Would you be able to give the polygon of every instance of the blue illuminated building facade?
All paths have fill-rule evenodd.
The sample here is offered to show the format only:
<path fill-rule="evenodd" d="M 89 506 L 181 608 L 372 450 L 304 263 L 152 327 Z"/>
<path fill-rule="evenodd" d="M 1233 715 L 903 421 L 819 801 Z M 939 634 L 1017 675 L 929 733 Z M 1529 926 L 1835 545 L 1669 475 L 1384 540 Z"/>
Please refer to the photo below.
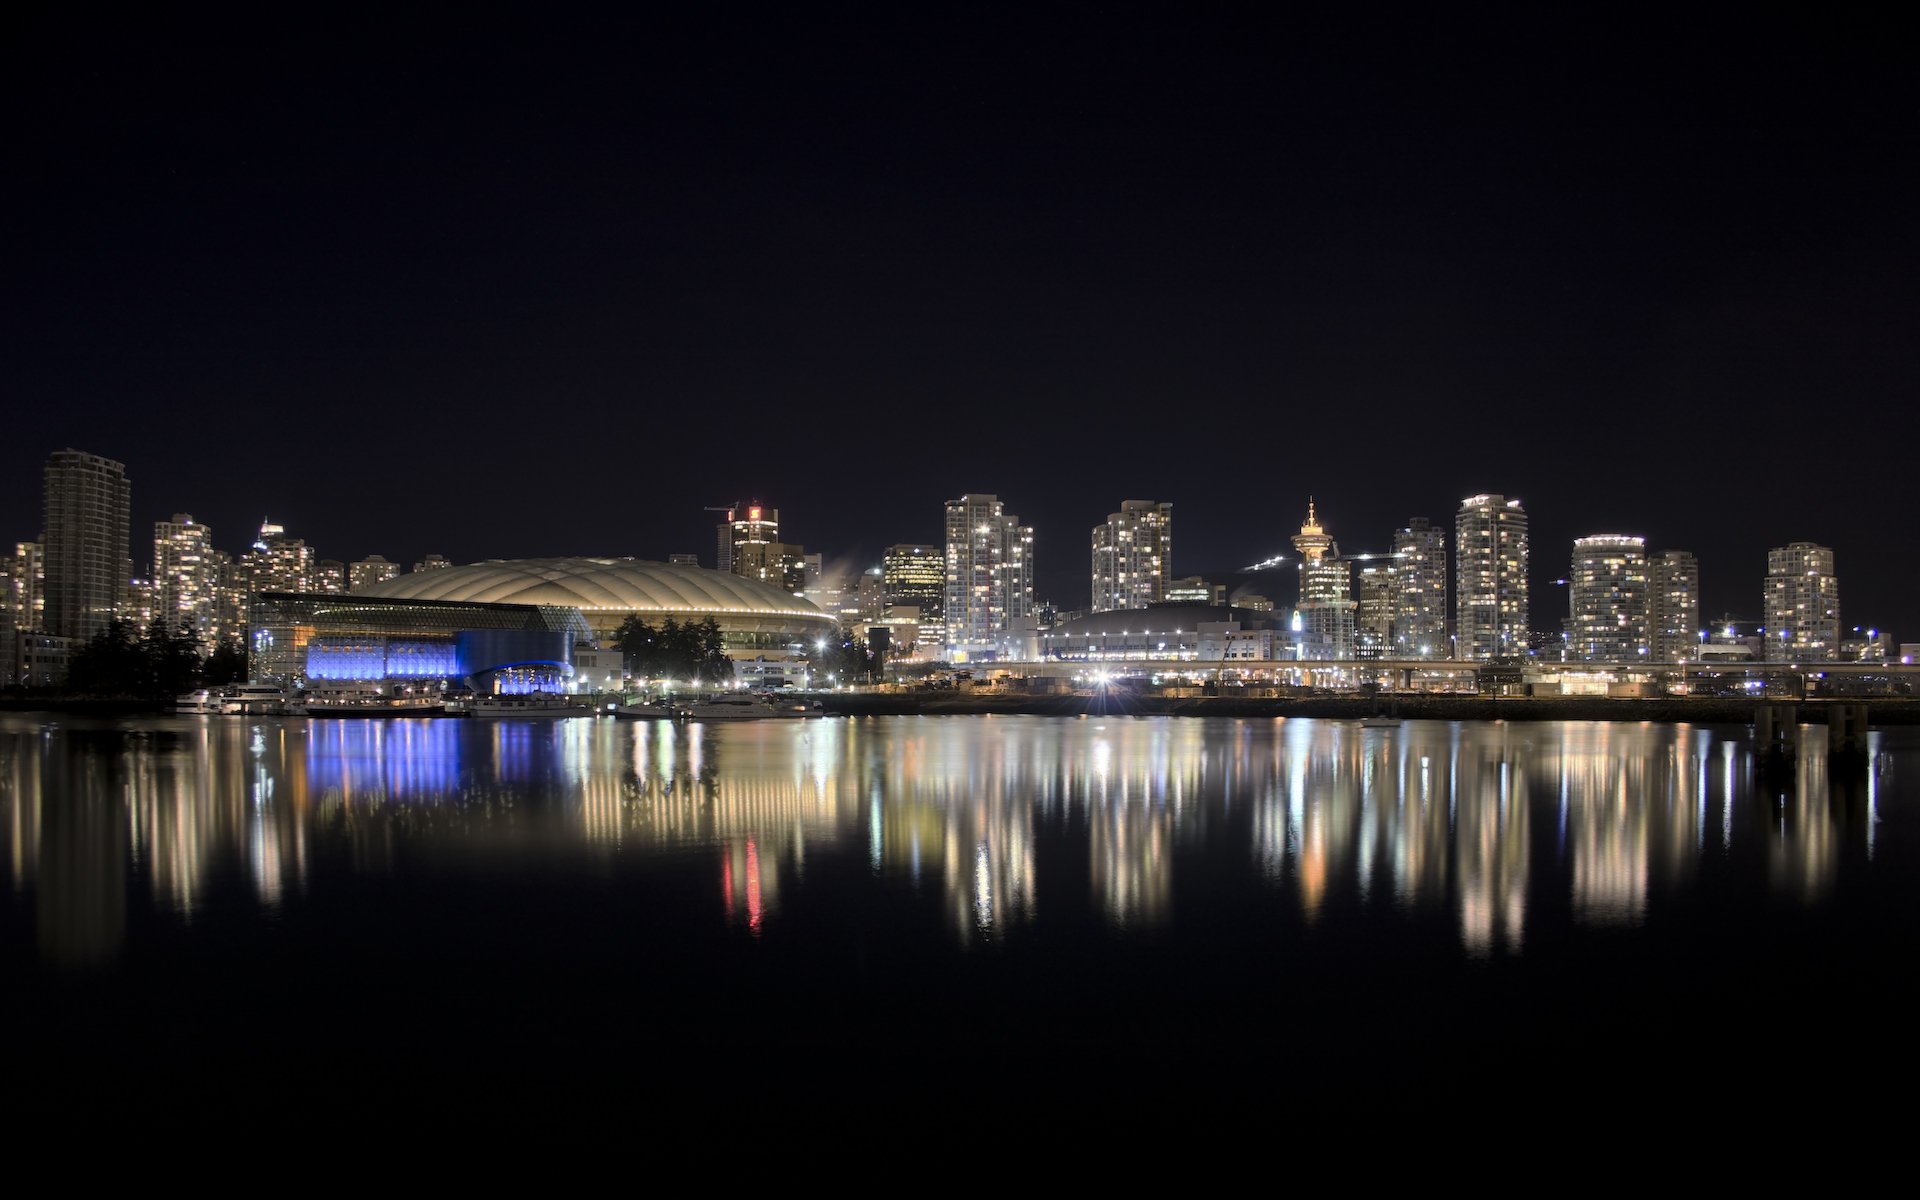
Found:
<path fill-rule="evenodd" d="M 347 595 L 268 592 L 257 594 L 251 607 L 250 676 L 256 681 L 296 686 L 347 681 L 462 686 L 487 693 L 563 690 L 572 673 L 572 648 L 592 636 L 578 609 L 546 605 L 413 600 Z"/>

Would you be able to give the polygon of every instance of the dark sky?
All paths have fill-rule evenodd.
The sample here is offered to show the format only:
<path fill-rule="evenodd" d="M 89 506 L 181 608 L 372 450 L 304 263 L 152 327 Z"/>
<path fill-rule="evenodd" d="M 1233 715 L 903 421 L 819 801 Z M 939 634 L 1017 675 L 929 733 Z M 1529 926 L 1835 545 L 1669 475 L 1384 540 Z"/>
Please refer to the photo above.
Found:
<path fill-rule="evenodd" d="M 719 6 L 708 24 L 561 20 L 538 8 L 265 25 L 131 25 L 64 9 L 7 16 L 0 82 L 8 121 L 0 397 L 0 538 L 37 535 L 41 460 L 69 444 L 127 462 L 137 538 L 171 511 L 192 511 L 236 551 L 267 513 L 331 558 L 713 553 L 709 506 L 752 495 L 783 510 L 785 535 L 833 558 L 939 537 L 942 500 L 993 491 L 1035 527 L 1043 597 L 1085 604 L 1088 529 L 1127 497 L 1176 503 L 1176 571 L 1224 570 L 1287 548 L 1311 494 L 1345 550 L 1377 549 L 1410 514 L 1445 522 L 1470 492 L 1517 494 L 1533 513 L 1537 627 L 1557 628 L 1572 537 L 1626 531 L 1701 555 L 1707 612 L 1757 613 L 1766 547 L 1805 538 L 1837 548 L 1845 619 L 1920 641 L 1920 558 L 1909 545 L 1920 297 L 1916 60 L 1904 32 L 1843 9 L 1682 24 L 1660 11 L 1562 9 L 1485 26 L 1373 7 L 1349 24 L 1307 14 L 1199 15 L 1172 4 L 1140 19 L 1107 8 L 834 10 Z"/>

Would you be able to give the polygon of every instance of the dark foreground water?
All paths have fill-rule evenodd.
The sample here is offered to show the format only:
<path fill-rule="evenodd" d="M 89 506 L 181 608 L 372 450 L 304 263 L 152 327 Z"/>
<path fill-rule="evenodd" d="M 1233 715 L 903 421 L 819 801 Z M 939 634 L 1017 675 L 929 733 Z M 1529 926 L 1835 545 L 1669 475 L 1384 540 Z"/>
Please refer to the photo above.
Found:
<path fill-rule="evenodd" d="M 750 1132 L 803 1122 L 924 1122 L 928 1136 L 999 1136 L 1008 1117 L 1164 1132 L 1177 1119 L 1258 1130 L 1280 1113 L 1385 1113 L 1507 1126 L 1542 1113 L 1645 1115 L 1659 1105 L 1717 1114 L 1849 1106 L 1864 1086 L 1910 1090 L 1920 873 L 1920 730 L 1876 733 L 1866 769 L 1834 772 L 1817 752 L 1772 783 L 1756 779 L 1745 729 L 1603 724 L 1407 723 L 1389 730 L 1318 720 L 879 718 L 682 726 L 589 719 L 545 722 L 174 719 L 108 722 L 0 716 L 0 947 L 11 1115 L 157 1126 L 301 1119 L 403 1128 L 646 1123 Z"/>

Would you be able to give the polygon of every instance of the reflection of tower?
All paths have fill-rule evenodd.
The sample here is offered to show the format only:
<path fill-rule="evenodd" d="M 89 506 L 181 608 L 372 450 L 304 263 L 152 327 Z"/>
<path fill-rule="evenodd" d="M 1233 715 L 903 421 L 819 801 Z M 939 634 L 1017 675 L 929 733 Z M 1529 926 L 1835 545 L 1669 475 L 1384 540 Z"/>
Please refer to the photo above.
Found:
<path fill-rule="evenodd" d="M 1310 658 L 1345 660 L 1353 658 L 1355 637 L 1355 605 L 1351 598 L 1351 575 L 1348 563 L 1339 559 L 1336 542 L 1318 523 L 1314 504 L 1310 497 L 1308 518 L 1292 541 L 1300 557 L 1298 612 L 1303 630 L 1307 635 L 1303 653 Z"/>
<path fill-rule="evenodd" d="M 42 809 L 36 914 L 40 949 L 48 960 L 64 965 L 81 966 L 105 963 L 119 954 L 126 927 L 127 823 L 118 801 L 126 782 L 118 776 L 121 759 L 101 757 L 93 743 L 69 742 L 67 757 L 45 760 L 47 777 L 41 789 L 61 800 Z"/>
<path fill-rule="evenodd" d="M 1462 943 L 1470 953 L 1484 956 L 1496 950 L 1519 952 L 1524 938 L 1527 887 L 1530 866 L 1528 804 L 1523 775 L 1510 755 L 1502 751 L 1486 759 L 1456 759 L 1456 857 Z"/>

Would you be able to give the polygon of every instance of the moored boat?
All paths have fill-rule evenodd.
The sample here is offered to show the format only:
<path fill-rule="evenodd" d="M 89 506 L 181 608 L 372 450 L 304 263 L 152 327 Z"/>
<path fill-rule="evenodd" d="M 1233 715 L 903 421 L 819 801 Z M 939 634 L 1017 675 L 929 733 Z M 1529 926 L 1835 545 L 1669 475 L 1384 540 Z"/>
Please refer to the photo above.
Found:
<path fill-rule="evenodd" d="M 288 695 L 280 685 L 264 683 L 247 683 L 232 686 L 221 694 L 221 713 L 227 715 L 285 715 L 288 707 Z"/>
<path fill-rule="evenodd" d="M 185 715 L 216 715 L 222 712 L 221 696 L 217 692 L 207 689 L 203 689 L 177 697 L 174 706 L 175 713 Z"/>
<path fill-rule="evenodd" d="M 485 695 L 474 698 L 467 707 L 469 715 L 475 717 L 505 717 L 536 718 L 592 716 L 594 711 L 589 699 L 559 693 L 526 693 L 520 694 Z"/>
<path fill-rule="evenodd" d="M 313 689 L 289 707 L 291 711 L 313 717 L 432 716 L 445 712 L 445 702 L 438 694 L 407 695 L 387 695 L 372 686 Z"/>

